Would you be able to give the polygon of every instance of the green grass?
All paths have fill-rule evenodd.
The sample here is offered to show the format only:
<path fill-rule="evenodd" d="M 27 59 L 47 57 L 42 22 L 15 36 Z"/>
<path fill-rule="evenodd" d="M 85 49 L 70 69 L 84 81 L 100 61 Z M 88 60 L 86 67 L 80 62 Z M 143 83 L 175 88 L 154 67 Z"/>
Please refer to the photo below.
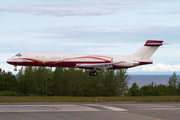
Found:
<path fill-rule="evenodd" d="M 11 97 L 0 96 L 0 102 L 95 102 L 95 99 L 97 99 L 97 97 Z M 180 102 L 180 96 L 145 96 L 141 97 L 102 97 L 102 100 L 106 102 Z M 102 101 L 101 100 L 101 97 L 98 97 L 98 102 Z"/>

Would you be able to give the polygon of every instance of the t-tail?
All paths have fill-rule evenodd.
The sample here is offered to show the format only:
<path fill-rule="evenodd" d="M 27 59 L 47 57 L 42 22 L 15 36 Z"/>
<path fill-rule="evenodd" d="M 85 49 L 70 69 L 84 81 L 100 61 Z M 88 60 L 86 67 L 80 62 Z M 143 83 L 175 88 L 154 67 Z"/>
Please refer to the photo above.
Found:
<path fill-rule="evenodd" d="M 146 60 L 150 59 L 150 58 L 155 52 L 159 47 L 159 46 L 163 45 L 163 41 L 151 40 L 147 40 L 145 44 L 139 51 L 132 55 L 133 56 L 138 57 L 142 60 Z"/>

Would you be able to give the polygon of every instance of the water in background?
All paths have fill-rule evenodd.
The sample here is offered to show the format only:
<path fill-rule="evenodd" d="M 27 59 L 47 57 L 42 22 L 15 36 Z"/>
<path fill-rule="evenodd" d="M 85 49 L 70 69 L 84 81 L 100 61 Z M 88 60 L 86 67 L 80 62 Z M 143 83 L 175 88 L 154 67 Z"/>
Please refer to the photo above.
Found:
<path fill-rule="evenodd" d="M 160 84 L 167 85 L 169 80 L 169 78 L 173 75 L 131 75 L 130 74 L 131 78 L 129 81 L 128 88 L 130 88 L 135 81 L 139 87 L 143 87 L 142 86 L 151 84 L 151 82 L 154 82 L 154 84 L 159 85 Z"/>

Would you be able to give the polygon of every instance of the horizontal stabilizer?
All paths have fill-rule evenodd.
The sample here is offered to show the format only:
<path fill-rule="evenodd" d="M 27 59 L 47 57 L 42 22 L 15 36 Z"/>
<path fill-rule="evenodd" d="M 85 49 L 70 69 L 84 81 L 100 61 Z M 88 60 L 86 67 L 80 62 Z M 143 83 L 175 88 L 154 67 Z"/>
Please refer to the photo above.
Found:
<path fill-rule="evenodd" d="M 158 41 L 152 40 L 148 40 L 145 44 L 144 46 L 159 46 L 163 45 L 163 43 L 162 45 L 163 41 Z"/>

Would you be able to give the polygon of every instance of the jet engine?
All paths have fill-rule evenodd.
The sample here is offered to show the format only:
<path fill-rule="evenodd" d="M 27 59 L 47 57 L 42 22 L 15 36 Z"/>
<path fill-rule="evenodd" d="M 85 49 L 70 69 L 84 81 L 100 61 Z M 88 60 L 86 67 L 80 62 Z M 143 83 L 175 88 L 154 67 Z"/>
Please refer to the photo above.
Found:
<path fill-rule="evenodd" d="M 127 67 L 132 67 L 140 65 L 139 64 L 139 62 L 131 60 L 127 60 L 129 61 L 121 61 L 116 63 L 118 64 L 113 64 L 114 66 Z"/>

